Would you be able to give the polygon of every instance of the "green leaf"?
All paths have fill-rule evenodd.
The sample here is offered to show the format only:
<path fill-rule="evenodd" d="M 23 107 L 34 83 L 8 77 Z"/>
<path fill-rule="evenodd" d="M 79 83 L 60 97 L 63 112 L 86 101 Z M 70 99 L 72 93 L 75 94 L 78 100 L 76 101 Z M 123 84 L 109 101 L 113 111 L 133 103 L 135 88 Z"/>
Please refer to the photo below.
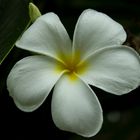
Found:
<path fill-rule="evenodd" d="M 29 14 L 28 5 L 31 0 L 0 0 L 0 65 L 2 62 L 6 57 L 13 47 L 16 41 L 21 35 L 25 29 L 29 24 Z"/>
<path fill-rule="evenodd" d="M 41 16 L 41 13 L 37 6 L 32 3 L 29 3 L 29 15 L 32 23 L 35 22 L 36 19 Z"/>

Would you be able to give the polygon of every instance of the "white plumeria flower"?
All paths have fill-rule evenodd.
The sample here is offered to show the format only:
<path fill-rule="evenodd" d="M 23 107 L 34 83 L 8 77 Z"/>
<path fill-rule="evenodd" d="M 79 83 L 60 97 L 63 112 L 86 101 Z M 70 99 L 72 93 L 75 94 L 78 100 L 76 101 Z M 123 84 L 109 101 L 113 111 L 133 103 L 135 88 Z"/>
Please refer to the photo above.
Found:
<path fill-rule="evenodd" d="M 94 10 L 88 9 L 83 12 L 79 18 L 74 32 L 73 43 L 71 41 L 64 27 L 58 17 L 58 16 L 53 13 L 48 13 L 38 18 L 25 32 L 19 41 L 16 42 L 17 47 L 37 53 L 38 55 L 31 56 L 24 58 L 15 64 L 10 73 L 7 80 L 7 85 L 9 92 L 18 108 L 24 111 L 29 112 L 33 111 L 41 105 L 47 97 L 53 87 L 54 87 L 51 107 L 53 121 L 57 127 L 63 130 L 73 132 L 86 137 L 94 136 L 101 128 L 103 120 L 102 108 L 94 92 L 93 92 L 88 84 L 95 86 L 113 94 L 120 95 L 127 93 L 139 86 L 140 82 L 140 59 L 138 54 L 132 49 L 121 45 L 126 39 L 126 34 L 122 26 L 103 13 L 98 12 Z"/>

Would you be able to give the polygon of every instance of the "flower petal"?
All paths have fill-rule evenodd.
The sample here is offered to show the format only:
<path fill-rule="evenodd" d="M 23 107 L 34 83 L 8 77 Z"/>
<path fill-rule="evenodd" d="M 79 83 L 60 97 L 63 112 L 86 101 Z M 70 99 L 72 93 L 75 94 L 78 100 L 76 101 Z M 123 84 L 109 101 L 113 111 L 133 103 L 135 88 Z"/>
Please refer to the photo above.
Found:
<path fill-rule="evenodd" d="M 19 109 L 29 112 L 34 110 L 39 107 L 48 95 L 51 90 L 56 82 L 58 80 L 62 73 L 55 71 L 56 64 L 55 60 L 52 59 L 45 56 L 40 56 L 33 56 L 27 57 L 21 60 L 15 64 L 8 77 L 7 82 L 7 86 L 10 94 L 13 98 L 15 103 Z"/>
<path fill-rule="evenodd" d="M 79 18 L 76 26 L 74 34 L 74 38 L 73 47 L 74 51 L 80 51 L 82 56 L 80 57 L 85 57 L 89 55 L 95 51 L 102 48 L 103 47 L 108 47 L 114 45 L 119 45 L 123 43 L 126 39 L 126 34 L 122 26 L 118 23 L 105 14 L 98 12 L 94 10 L 88 9 L 83 12 Z"/>
<path fill-rule="evenodd" d="M 54 91 L 52 99 L 52 115 L 54 122 L 58 128 L 68 131 L 76 133 L 83 136 L 88 137 L 95 135 L 100 129 L 103 121 L 102 110 L 99 102 L 96 96 L 90 88 L 89 86 L 84 83 L 79 78 L 75 79 L 72 79 L 66 75 L 61 77 L 54 89 Z"/>
<path fill-rule="evenodd" d="M 134 89 L 138 87 L 140 83 L 140 58 L 138 54 L 132 49 L 128 47 L 121 46 L 119 47 L 120 46 L 116 47 L 105 48 L 97 52 L 86 60 L 86 61 L 89 65 L 86 72 L 80 75 L 83 80 L 90 84 L 100 88 L 108 92 L 110 92 L 117 95 L 121 95 L 129 92 Z"/>
<path fill-rule="evenodd" d="M 16 42 L 16 46 L 20 48 L 34 52 L 51 56 L 55 58 L 57 58 L 60 54 L 64 54 L 63 55 L 67 52 L 70 52 L 71 54 L 71 41 L 65 29 L 57 15 L 56 15 L 53 13 L 48 13 L 38 18 L 24 33 L 20 39 Z"/>

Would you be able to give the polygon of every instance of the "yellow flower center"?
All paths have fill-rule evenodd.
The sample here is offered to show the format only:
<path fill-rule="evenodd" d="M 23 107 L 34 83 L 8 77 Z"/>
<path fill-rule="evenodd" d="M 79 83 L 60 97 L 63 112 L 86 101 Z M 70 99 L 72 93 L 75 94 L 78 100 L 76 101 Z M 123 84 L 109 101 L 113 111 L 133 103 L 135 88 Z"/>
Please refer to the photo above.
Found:
<path fill-rule="evenodd" d="M 76 53 L 74 57 L 68 57 L 65 59 L 64 59 L 65 57 L 64 56 L 60 58 L 63 58 L 64 63 L 61 63 L 57 64 L 57 71 L 65 71 L 69 76 L 71 80 L 75 80 L 77 78 L 76 74 L 80 74 L 84 73 L 87 68 L 88 65 L 87 62 L 81 62 L 80 55 L 79 53 Z"/>

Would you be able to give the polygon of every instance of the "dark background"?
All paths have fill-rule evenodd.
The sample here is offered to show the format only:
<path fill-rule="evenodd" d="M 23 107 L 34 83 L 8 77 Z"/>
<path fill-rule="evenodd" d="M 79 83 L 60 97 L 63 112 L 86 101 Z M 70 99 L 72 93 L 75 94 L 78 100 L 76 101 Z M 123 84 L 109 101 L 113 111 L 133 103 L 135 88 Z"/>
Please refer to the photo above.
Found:
<path fill-rule="evenodd" d="M 140 140 L 140 100 L 139 96 L 140 88 L 136 89 L 130 93 L 122 96 L 116 96 L 105 92 L 97 88 L 92 87 L 98 97 L 103 109 L 104 113 L 104 121 L 103 126 L 100 132 L 95 136 L 91 138 L 84 138 L 72 133 L 59 130 L 54 124 L 52 120 L 50 107 L 51 101 L 51 94 L 40 108 L 35 111 L 31 113 L 26 113 L 21 111 L 17 109 L 11 97 L 10 98 L 6 86 L 6 79 L 8 74 L 10 70 L 17 61 L 26 56 L 31 55 L 30 53 L 16 48 L 14 48 L 0 67 L 0 140 L 8 138 L 18 140 L 18 139 L 23 140 L 33 139 L 46 140 L 87 140 L 85 139 L 94 140 Z M 34 2 L 39 8 L 43 15 L 47 12 L 55 12 L 60 18 L 62 22 L 66 28 L 72 40 L 74 28 L 78 18 L 82 11 L 88 8 L 91 8 L 105 13 L 124 26 L 124 28 L 138 38 L 139 38 L 140 28 L 140 4 L 139 0 L 77 0 L 38 0 L 34 1 Z"/>

